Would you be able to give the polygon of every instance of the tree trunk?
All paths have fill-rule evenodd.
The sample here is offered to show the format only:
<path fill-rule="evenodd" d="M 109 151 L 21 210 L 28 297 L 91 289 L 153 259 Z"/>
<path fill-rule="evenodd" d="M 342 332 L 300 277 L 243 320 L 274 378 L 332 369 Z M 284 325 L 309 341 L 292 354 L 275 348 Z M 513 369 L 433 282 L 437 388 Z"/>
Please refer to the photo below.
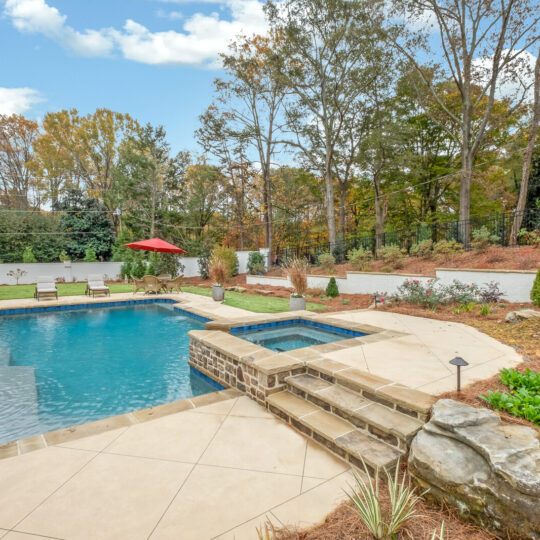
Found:
<path fill-rule="evenodd" d="M 263 204 L 264 224 L 265 246 L 269 251 L 269 259 L 272 260 L 273 240 L 272 207 L 270 174 L 269 167 L 265 167 L 263 172 L 264 176 L 263 183 Z"/>
<path fill-rule="evenodd" d="M 375 215 L 376 219 L 375 228 L 375 247 L 376 251 L 382 248 L 384 244 L 383 242 L 384 234 L 384 226 L 386 214 L 386 211 L 382 203 L 382 199 L 380 187 L 380 179 L 376 176 L 374 177 L 375 199 Z"/>
<path fill-rule="evenodd" d="M 339 202 L 339 236 L 342 242 L 345 238 L 345 207 L 347 190 L 346 188 L 346 184 L 340 182 L 339 187 L 340 187 Z"/>
<path fill-rule="evenodd" d="M 334 196 L 333 176 L 329 165 L 327 166 L 325 174 L 325 200 L 328 231 L 328 238 L 330 246 L 330 251 L 332 251 L 336 243 L 336 224 L 335 219 Z"/>
<path fill-rule="evenodd" d="M 519 195 L 510 236 L 510 245 L 514 247 L 517 243 L 517 237 L 522 224 L 527 198 L 531 165 L 534 147 L 540 119 L 540 48 L 539 50 L 535 66 L 534 97 L 533 114 L 529 133 L 528 142 L 523 158 L 522 177 Z"/>

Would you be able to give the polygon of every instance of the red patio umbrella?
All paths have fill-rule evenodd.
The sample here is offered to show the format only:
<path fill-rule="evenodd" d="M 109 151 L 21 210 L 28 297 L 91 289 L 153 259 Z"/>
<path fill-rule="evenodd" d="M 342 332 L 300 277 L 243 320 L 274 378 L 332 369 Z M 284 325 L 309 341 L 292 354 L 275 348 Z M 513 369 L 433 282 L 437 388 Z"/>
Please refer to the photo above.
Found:
<path fill-rule="evenodd" d="M 188 252 L 165 241 L 158 238 L 151 238 L 153 239 L 144 240 L 136 242 L 125 244 L 125 246 L 134 249 L 156 252 L 184 254 Z"/>

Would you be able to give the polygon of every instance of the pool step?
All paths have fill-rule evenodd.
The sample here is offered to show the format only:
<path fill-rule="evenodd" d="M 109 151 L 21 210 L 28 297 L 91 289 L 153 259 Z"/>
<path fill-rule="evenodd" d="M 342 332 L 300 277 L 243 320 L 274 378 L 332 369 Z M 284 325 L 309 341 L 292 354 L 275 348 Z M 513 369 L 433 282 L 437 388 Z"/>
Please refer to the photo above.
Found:
<path fill-rule="evenodd" d="M 321 359 L 309 363 L 307 373 L 330 383 L 334 383 L 353 391 L 370 401 L 375 402 L 409 416 L 417 419 L 423 423 L 427 420 L 432 406 L 436 400 L 433 396 L 424 392 L 410 388 L 379 376 L 349 366 L 340 362 L 328 359 Z"/>
<path fill-rule="evenodd" d="M 358 429 L 350 422 L 332 413 L 322 409 L 317 405 L 298 396 L 289 391 L 284 391 L 268 396 L 267 401 L 269 410 L 290 424 L 295 428 L 323 445 L 339 456 L 357 467 L 363 468 L 362 460 L 372 473 L 385 469 L 391 472 L 404 452 L 374 437 L 367 433 Z"/>
<path fill-rule="evenodd" d="M 421 429 L 423 422 L 379 403 L 370 400 L 356 392 L 345 387 L 308 374 L 302 374 L 285 378 L 287 390 L 327 411 L 332 413 L 346 420 L 362 431 L 400 450 L 406 451 L 414 435 Z"/>

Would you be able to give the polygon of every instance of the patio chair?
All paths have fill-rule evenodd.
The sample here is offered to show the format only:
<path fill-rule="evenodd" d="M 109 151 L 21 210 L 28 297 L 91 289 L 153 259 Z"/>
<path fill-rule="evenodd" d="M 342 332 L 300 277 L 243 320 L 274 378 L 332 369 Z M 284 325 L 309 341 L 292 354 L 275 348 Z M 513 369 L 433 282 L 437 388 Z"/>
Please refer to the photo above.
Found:
<path fill-rule="evenodd" d="M 151 275 L 147 275 L 142 278 L 144 285 L 145 294 L 154 293 L 159 293 L 163 286 L 160 280 L 155 276 Z"/>
<path fill-rule="evenodd" d="M 172 275 L 170 274 L 161 274 L 157 276 L 157 278 L 163 281 L 167 280 L 171 280 L 172 279 Z"/>
<path fill-rule="evenodd" d="M 36 286 L 34 297 L 38 302 L 41 297 L 55 297 L 58 301 L 58 291 L 53 277 L 49 276 L 38 276 Z"/>
<path fill-rule="evenodd" d="M 134 290 L 133 294 L 135 294 L 140 290 L 145 291 L 145 284 L 143 280 L 141 279 L 136 278 L 135 276 L 131 276 L 131 279 L 134 286 Z"/>
<path fill-rule="evenodd" d="M 110 291 L 109 287 L 105 285 L 102 275 L 89 275 L 88 278 L 85 293 L 89 296 L 94 296 L 97 294 L 104 294 L 110 296 Z"/>
<path fill-rule="evenodd" d="M 174 291 L 181 292 L 181 287 L 183 283 L 183 274 L 173 279 L 168 280 L 164 283 L 164 287 L 166 291 L 166 292 L 170 292 Z"/>

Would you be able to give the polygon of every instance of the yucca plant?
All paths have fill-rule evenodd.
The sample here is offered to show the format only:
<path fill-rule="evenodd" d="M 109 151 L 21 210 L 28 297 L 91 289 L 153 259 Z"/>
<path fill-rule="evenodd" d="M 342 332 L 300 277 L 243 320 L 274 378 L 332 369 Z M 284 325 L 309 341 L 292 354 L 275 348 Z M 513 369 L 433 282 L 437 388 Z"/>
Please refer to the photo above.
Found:
<path fill-rule="evenodd" d="M 373 536 L 377 539 L 395 538 L 396 533 L 411 519 L 416 516 L 415 507 L 425 492 L 418 496 L 415 489 L 405 480 L 405 476 L 399 482 L 399 461 L 396 467 L 394 477 L 384 470 L 387 480 L 387 487 L 391 506 L 387 512 L 382 507 L 380 495 L 379 475 L 375 474 L 375 480 L 373 481 L 364 461 L 362 460 L 367 479 L 366 481 L 360 474 L 353 472 L 355 483 L 352 493 L 346 493 L 364 524 Z"/>
<path fill-rule="evenodd" d="M 441 525 L 440 531 L 435 530 L 432 535 L 431 540 L 444 540 L 445 536 L 444 531 L 444 520 Z"/>

